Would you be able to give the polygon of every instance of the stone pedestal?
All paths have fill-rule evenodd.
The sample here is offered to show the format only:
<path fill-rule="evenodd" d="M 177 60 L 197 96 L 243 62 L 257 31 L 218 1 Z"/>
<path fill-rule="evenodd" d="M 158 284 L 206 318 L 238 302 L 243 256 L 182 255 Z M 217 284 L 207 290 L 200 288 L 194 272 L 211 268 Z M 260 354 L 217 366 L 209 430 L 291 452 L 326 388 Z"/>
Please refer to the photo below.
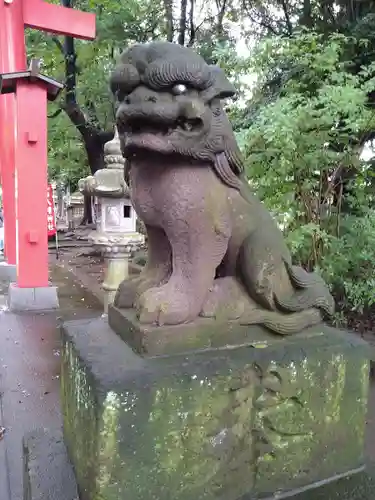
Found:
<path fill-rule="evenodd" d="M 173 498 L 177 500 L 223 500 L 287 498 L 332 500 L 341 497 L 322 495 L 324 488 L 334 493 L 341 487 L 339 479 L 352 476 L 363 486 L 361 473 L 365 465 L 363 454 L 369 367 L 367 344 L 352 335 L 326 326 L 310 328 L 298 335 L 289 338 L 273 336 L 260 327 L 242 327 L 233 323 L 219 324 L 202 318 L 194 324 L 163 328 L 145 327 L 138 324 L 132 311 L 120 311 L 110 306 L 109 322 L 128 342 L 117 336 L 104 319 L 66 323 L 62 329 L 62 404 L 64 415 L 64 437 L 76 474 L 81 500 L 124 500 L 145 500 Z"/>
<path fill-rule="evenodd" d="M 78 499 L 77 487 L 74 475 L 60 431 L 44 429 L 38 429 L 25 437 L 23 445 L 24 453 L 24 500 L 74 500 Z M 324 484 L 312 489 L 306 489 L 293 496 L 293 500 L 373 500 L 375 496 L 375 464 L 369 463 L 364 471 Z M 270 500 L 275 500 L 284 496 L 277 497 L 273 496 Z M 246 496 L 241 499 L 246 500 L 253 497 Z"/>
<path fill-rule="evenodd" d="M 18 287 L 15 283 L 10 283 L 8 291 L 8 307 L 11 312 L 20 312 L 35 311 L 33 312 L 52 311 L 58 309 L 59 305 L 58 295 L 56 286 L 25 288 Z"/>

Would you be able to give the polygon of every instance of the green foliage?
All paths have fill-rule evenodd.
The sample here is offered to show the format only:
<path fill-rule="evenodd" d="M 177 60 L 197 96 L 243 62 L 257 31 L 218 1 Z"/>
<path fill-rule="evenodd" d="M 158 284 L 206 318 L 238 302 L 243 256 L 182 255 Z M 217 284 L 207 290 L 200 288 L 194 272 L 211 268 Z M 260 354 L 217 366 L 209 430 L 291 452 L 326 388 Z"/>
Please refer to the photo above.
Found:
<path fill-rule="evenodd" d="M 368 132 L 375 128 L 375 113 L 368 105 L 368 93 L 373 89 L 375 81 L 375 64 L 370 64 L 354 74 L 350 61 L 345 61 L 347 46 L 361 43 L 342 35 L 321 36 L 312 32 L 303 31 L 293 38 L 272 37 L 260 44 L 252 58 L 247 62 L 249 71 L 258 77 L 248 112 L 237 133 L 239 141 L 245 154 L 246 167 L 249 180 L 283 227 L 295 260 L 307 268 L 320 270 L 345 308 L 361 310 L 372 305 L 374 300 L 375 271 L 371 264 L 375 259 L 375 228 L 371 182 L 373 172 L 370 164 L 360 158 Z M 284 68 L 284 77 L 279 79 L 277 95 L 268 101 L 264 100 L 267 83 L 274 81 L 280 68 Z"/>
<path fill-rule="evenodd" d="M 50 179 L 57 181 L 65 185 L 70 184 L 72 191 L 76 190 L 79 179 L 80 179 L 90 174 L 90 170 L 84 148 L 77 129 L 73 126 L 65 113 L 61 113 L 59 116 L 49 121 L 49 145 L 48 166 Z"/>
<path fill-rule="evenodd" d="M 349 308 L 360 313 L 375 304 L 375 273 L 374 269 L 375 251 L 375 211 L 371 210 L 365 216 L 359 217 L 347 215 L 341 219 L 342 228 L 340 238 L 331 238 L 328 250 L 322 260 L 322 269 L 324 277 L 331 283 L 335 285 L 335 289 L 339 303 L 345 308 Z"/>

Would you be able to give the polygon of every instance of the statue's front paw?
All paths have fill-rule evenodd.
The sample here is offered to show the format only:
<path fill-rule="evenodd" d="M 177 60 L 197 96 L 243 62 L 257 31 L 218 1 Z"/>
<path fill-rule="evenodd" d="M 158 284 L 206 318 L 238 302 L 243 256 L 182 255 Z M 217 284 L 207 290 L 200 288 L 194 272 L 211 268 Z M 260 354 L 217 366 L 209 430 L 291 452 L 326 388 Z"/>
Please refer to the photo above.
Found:
<path fill-rule="evenodd" d="M 184 323 L 193 320 L 198 313 L 194 316 L 189 307 L 190 301 L 188 295 L 172 286 L 167 284 L 158 288 L 152 288 L 144 292 L 137 301 L 136 306 L 140 323 L 164 325 L 174 325 Z"/>
<path fill-rule="evenodd" d="M 121 283 L 115 297 L 114 306 L 121 308 L 132 308 L 135 304 L 140 296 L 150 288 L 159 287 L 166 279 L 162 273 L 158 272 L 147 272 L 133 278 L 125 280 Z"/>

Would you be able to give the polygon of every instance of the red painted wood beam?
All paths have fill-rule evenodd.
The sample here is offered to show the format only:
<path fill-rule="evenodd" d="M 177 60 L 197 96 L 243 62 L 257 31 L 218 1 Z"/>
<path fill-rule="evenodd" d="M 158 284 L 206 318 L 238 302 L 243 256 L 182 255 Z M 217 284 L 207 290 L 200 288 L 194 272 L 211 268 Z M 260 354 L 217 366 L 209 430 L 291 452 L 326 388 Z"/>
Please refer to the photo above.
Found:
<path fill-rule="evenodd" d="M 53 33 L 59 35 L 68 35 L 73 37 L 87 40 L 91 40 L 95 39 L 96 33 L 96 27 L 95 14 L 80 11 L 48 3 L 42 0 L 23 0 L 23 14 L 25 26 L 36 29 Z"/>

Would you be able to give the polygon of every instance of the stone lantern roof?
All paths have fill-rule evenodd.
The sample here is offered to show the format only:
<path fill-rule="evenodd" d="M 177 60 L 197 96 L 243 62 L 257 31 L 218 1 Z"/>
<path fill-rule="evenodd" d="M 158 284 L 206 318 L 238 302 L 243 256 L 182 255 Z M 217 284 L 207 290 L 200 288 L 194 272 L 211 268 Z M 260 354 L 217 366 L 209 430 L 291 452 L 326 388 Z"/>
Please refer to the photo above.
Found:
<path fill-rule="evenodd" d="M 121 151 L 119 138 L 117 128 L 113 139 L 105 144 L 104 149 L 104 156 L 105 168 L 99 170 L 94 174 L 80 180 L 78 184 L 80 192 L 86 195 L 94 196 L 102 198 L 130 198 L 129 190 L 124 178 L 124 172 L 125 160 L 122 155 Z"/>

